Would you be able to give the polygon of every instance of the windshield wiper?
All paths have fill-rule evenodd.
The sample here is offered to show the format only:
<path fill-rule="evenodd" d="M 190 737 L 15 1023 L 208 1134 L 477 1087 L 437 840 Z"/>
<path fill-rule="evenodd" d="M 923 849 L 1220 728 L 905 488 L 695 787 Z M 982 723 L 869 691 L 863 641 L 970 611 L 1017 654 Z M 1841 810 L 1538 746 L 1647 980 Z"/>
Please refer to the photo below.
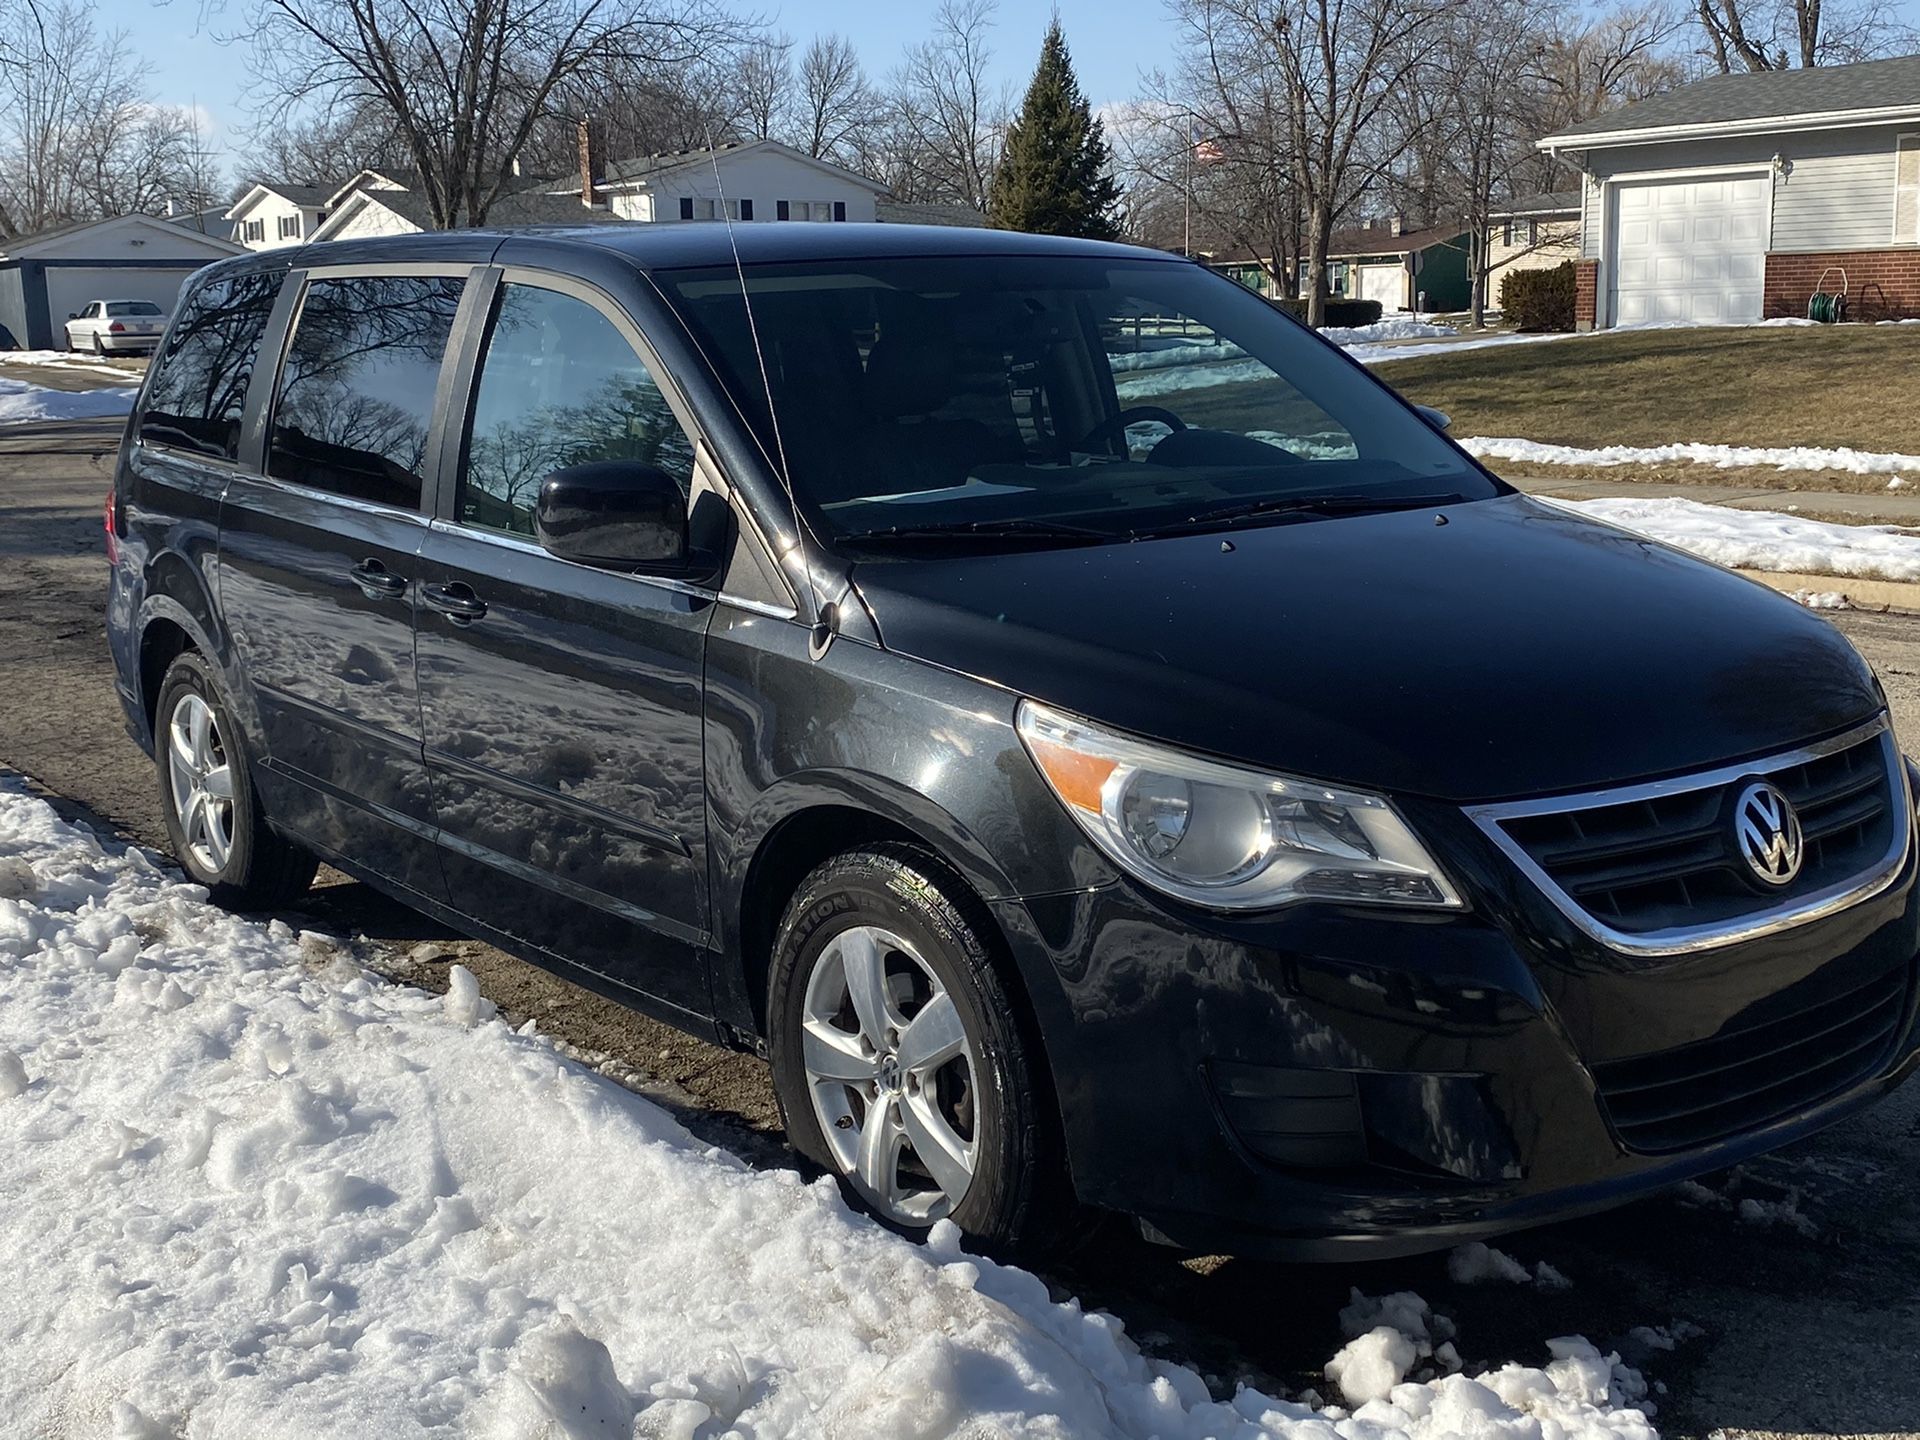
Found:
<path fill-rule="evenodd" d="M 1130 537 L 1123 533 L 1065 522 L 1023 517 L 1003 517 L 937 524 L 900 525 L 847 534 L 840 538 L 846 543 L 861 544 L 896 542 L 940 542 L 1006 538 L 1048 540 L 1076 543 L 1106 542 Z"/>
<path fill-rule="evenodd" d="M 1343 493 L 1275 496 L 1232 504 L 1194 513 L 1184 519 L 1156 527 L 1140 534 L 1163 535 L 1213 526 L 1245 518 L 1290 514 L 1324 516 L 1415 509 L 1458 502 L 1465 498 L 1460 494 L 1450 492 L 1407 496 L 1374 496 Z"/>

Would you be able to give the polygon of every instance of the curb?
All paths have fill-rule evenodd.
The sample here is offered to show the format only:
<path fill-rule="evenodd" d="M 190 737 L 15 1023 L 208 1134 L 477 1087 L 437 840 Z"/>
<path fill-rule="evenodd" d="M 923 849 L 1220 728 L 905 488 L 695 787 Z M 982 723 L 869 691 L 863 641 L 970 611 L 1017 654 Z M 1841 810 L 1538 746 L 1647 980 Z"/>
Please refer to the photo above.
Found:
<path fill-rule="evenodd" d="M 1739 569 L 1736 573 L 1782 592 L 1841 593 L 1857 607 L 1920 611 L 1920 583 L 1866 578 L 1855 578 L 1794 572 L 1776 572 Z"/>

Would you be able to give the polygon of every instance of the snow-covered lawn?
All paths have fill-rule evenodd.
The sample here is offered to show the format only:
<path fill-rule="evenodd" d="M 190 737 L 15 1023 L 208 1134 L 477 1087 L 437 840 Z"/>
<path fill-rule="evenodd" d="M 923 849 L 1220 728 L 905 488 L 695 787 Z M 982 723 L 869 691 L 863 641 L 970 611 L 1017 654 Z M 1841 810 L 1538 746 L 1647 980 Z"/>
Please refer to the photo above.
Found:
<path fill-rule="evenodd" d="M 0 375 L 0 424 L 39 420 L 91 418 L 126 414 L 131 410 L 136 392 L 133 386 L 116 384 L 97 389 L 74 392 L 53 389 Z"/>
<path fill-rule="evenodd" d="M 0 1411 L 10 1434 L 165 1436 L 823 1437 L 1201 1437 L 1377 1440 L 1475 1436 L 1567 1440 L 1649 1437 L 1639 1377 L 1580 1339 L 1542 1344 L 1537 1368 L 1509 1365 L 1474 1379 L 1458 1373 L 1448 1325 L 1414 1296 L 1355 1297 L 1330 1378 L 1357 1411 L 1282 1402 L 1250 1390 L 1216 1401 L 1192 1370 L 1144 1358 L 1113 1318 L 1054 1301 L 1033 1275 L 963 1255 L 949 1226 L 919 1248 L 850 1213 L 830 1183 L 759 1170 L 695 1141 L 658 1107 L 565 1060 L 529 1025 L 510 1031 L 458 967 L 445 998 L 372 979 L 325 938 L 231 916 L 138 851 L 107 848 L 0 775 L 0 1248 L 10 1259 L 0 1297 Z M 1476 1252 L 1460 1264 L 1471 1279 L 1533 1278 Z"/>
<path fill-rule="evenodd" d="M 1655 446 L 1616 445 L 1588 448 L 1543 443 L 1520 438 L 1465 437 L 1458 443 L 1476 457 L 1528 464 L 1609 467 L 1687 462 L 1713 468 L 1771 468 L 1787 471 L 1836 472 L 1920 477 L 1920 456 L 1863 451 L 1851 448 L 1765 447 L 1680 442 Z"/>
<path fill-rule="evenodd" d="M 134 386 L 139 385 L 142 373 L 116 366 L 107 359 L 86 353 L 57 350 L 21 350 L 17 351 L 0 351 L 0 365 L 42 367 L 58 370 L 79 371 Z"/>
<path fill-rule="evenodd" d="M 1902 581 L 1920 580 L 1920 537 L 1900 533 L 1892 527 L 1835 524 L 1774 512 L 1726 508 L 1680 498 L 1608 498 L 1585 501 L 1549 501 L 1665 542 L 1730 568 Z"/>

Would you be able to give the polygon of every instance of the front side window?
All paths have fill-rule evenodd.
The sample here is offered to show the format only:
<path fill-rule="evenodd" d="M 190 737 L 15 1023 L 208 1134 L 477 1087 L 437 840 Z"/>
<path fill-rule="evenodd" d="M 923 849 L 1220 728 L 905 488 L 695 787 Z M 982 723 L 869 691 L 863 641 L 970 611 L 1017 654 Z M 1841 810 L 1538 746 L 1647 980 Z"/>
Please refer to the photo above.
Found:
<path fill-rule="evenodd" d="M 195 293 L 173 325 L 148 386 L 138 432 L 141 442 L 190 450 L 213 458 L 236 459 L 247 392 L 263 333 L 281 280 L 277 274 L 251 274 L 208 282 Z"/>
<path fill-rule="evenodd" d="M 1491 497 L 1501 488 L 1360 368 L 1238 284 L 1187 262 L 1104 258 L 995 256 L 901 258 L 756 266 L 745 271 L 754 325 L 749 326 L 739 277 L 731 268 L 656 273 L 689 326 L 717 361 L 734 400 L 755 423 L 768 457 L 784 456 L 796 495 L 822 534 L 876 543 L 890 534 L 1015 537 L 1125 538 L 1288 509 L 1335 511 Z"/>
<path fill-rule="evenodd" d="M 435 390 L 463 281 L 449 277 L 377 276 L 316 279 L 307 286 L 277 390 L 267 472 L 277 478 L 349 497 L 409 510 L 420 508 Z"/>
<path fill-rule="evenodd" d="M 484 353 L 456 510 L 463 523 L 528 536 L 534 535 L 534 507 L 542 479 L 555 470 L 592 461 L 633 459 L 667 471 L 689 492 L 694 462 L 692 446 L 652 375 L 619 329 L 597 308 L 573 296 L 528 285 L 505 284 Z"/>

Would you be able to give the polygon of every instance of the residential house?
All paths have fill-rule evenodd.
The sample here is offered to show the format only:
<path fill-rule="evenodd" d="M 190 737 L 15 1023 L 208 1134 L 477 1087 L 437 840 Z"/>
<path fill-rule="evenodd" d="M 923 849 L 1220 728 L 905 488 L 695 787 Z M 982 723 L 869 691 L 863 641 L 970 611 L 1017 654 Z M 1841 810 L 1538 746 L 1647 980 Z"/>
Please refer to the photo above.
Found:
<path fill-rule="evenodd" d="M 647 222 L 728 218 L 738 221 L 875 222 L 877 202 L 889 192 L 879 182 L 775 141 L 760 140 L 614 162 L 596 182 L 596 193 L 619 218 Z"/>
<path fill-rule="evenodd" d="M 391 182 L 370 185 L 350 183 L 330 196 L 331 212 L 310 238 L 317 242 L 367 238 L 375 236 L 415 233 L 434 228 L 431 210 L 424 195 Z M 577 192 L 557 195 L 538 188 L 501 195 L 489 207 L 486 223 L 491 226 L 566 225 L 618 222 L 620 218 L 604 206 L 586 206 Z"/>
<path fill-rule="evenodd" d="M 1580 257 L 1580 191 L 1571 190 L 1538 194 L 1518 200 L 1490 213 L 1487 296 L 1489 306 L 1499 307 L 1501 281 L 1516 271 L 1551 269 Z"/>
<path fill-rule="evenodd" d="M 0 325 L 27 349 L 65 348 L 64 323 L 95 299 L 138 299 L 151 301 L 172 313 L 183 281 L 201 266 L 243 252 L 240 244 L 156 217 L 134 214 L 96 221 L 75 223 L 0 242 Z"/>
<path fill-rule="evenodd" d="M 1469 238 L 1458 225 L 1446 224 L 1409 231 L 1397 217 L 1386 222 L 1336 231 L 1329 246 L 1330 292 L 1343 298 L 1378 301 L 1387 316 L 1399 311 L 1441 312 L 1465 309 L 1470 302 Z"/>
<path fill-rule="evenodd" d="M 1584 170 L 1577 321 L 1582 328 L 1664 321 L 1738 322 L 1804 314 L 1815 289 L 1846 290 L 1850 314 L 1861 319 L 1920 316 L 1920 55 L 1858 64 L 1711 77 L 1599 116 L 1538 141 L 1540 147 Z"/>
<path fill-rule="evenodd" d="M 649 223 L 727 218 L 739 221 L 875 221 L 884 186 L 770 140 L 616 162 L 588 183 L 574 183 L 561 190 L 551 181 L 498 197 L 489 207 L 487 225 L 583 224 L 628 221 Z M 432 217 L 423 196 L 380 172 L 364 171 L 323 199 L 328 217 L 308 238 L 326 242 L 431 229 Z M 890 211 L 909 212 L 914 223 L 986 223 L 967 207 L 892 206 Z"/>
<path fill-rule="evenodd" d="M 330 187 L 308 183 L 264 182 L 254 184 L 225 214 L 233 224 L 233 237 L 249 250 L 264 250 L 309 240 L 326 217 Z"/>

